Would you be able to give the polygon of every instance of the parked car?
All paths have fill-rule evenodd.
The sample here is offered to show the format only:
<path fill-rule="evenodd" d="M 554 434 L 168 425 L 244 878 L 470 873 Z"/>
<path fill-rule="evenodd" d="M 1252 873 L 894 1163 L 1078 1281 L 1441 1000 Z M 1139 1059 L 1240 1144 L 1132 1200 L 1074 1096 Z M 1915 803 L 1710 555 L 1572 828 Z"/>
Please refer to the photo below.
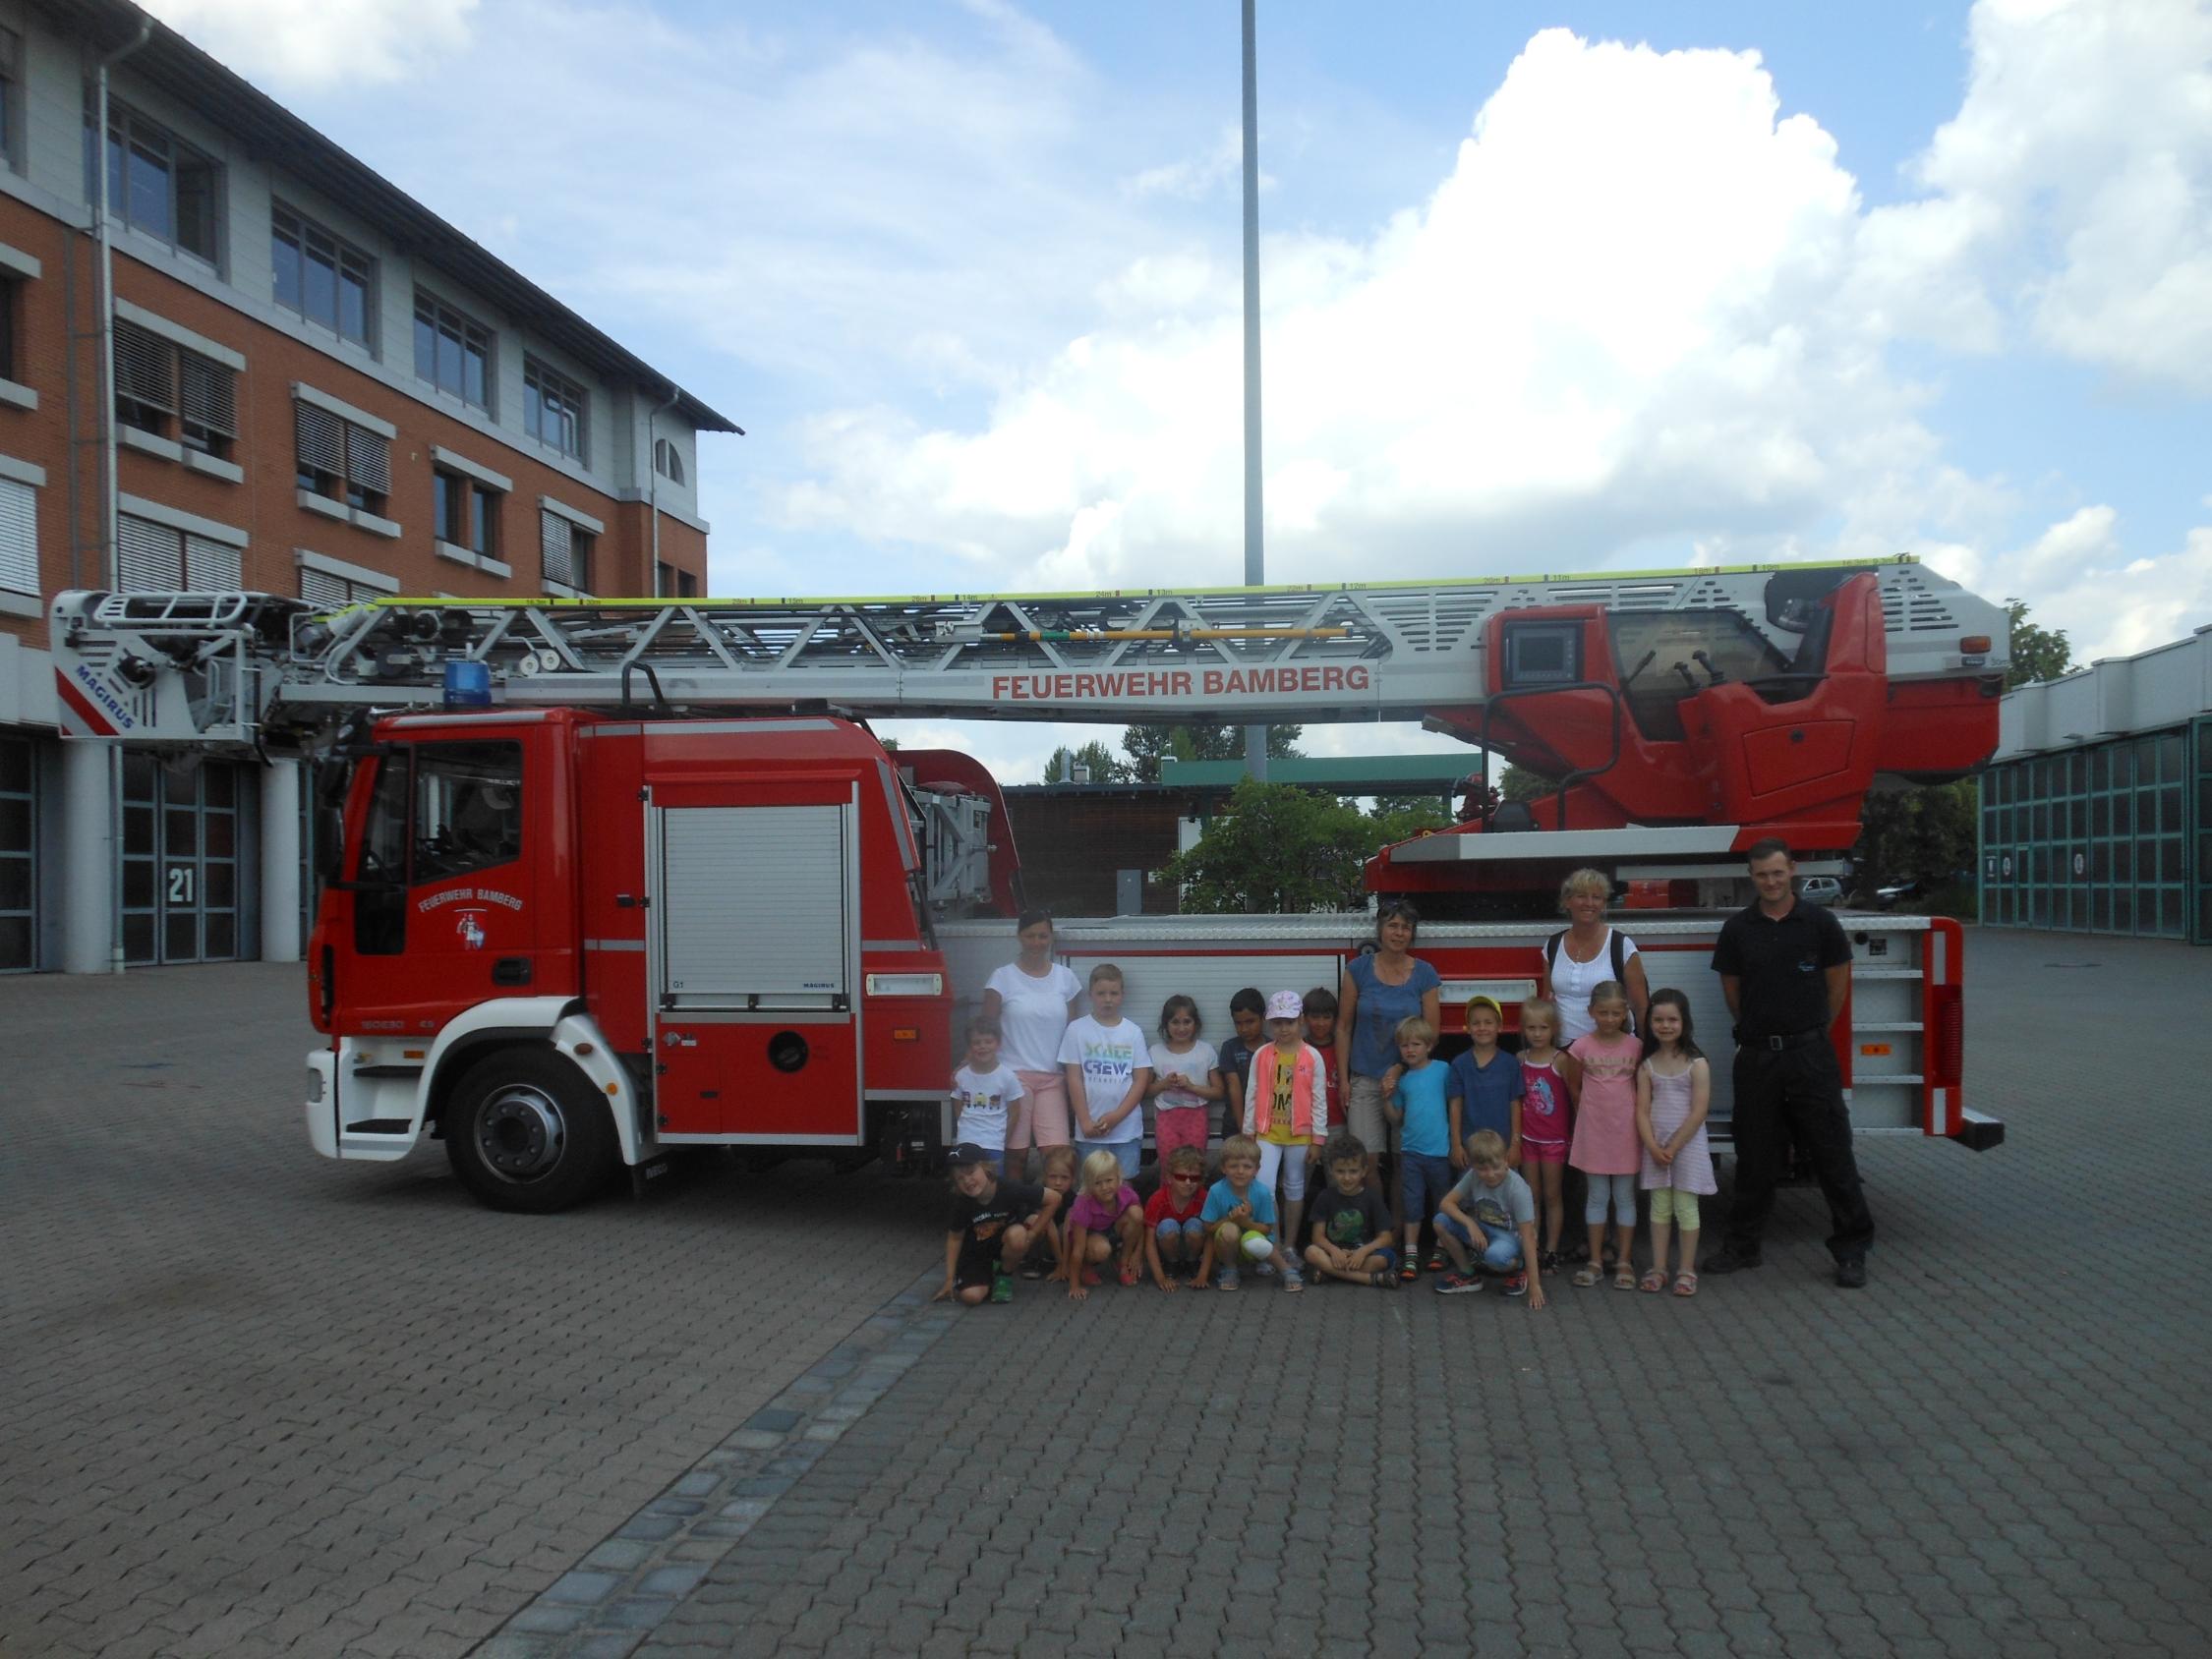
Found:
<path fill-rule="evenodd" d="M 1841 902 L 1844 896 L 1844 886 L 1837 877 L 1817 875 L 1802 878 L 1798 895 L 1808 902 L 1826 905 L 1833 905 Z"/>

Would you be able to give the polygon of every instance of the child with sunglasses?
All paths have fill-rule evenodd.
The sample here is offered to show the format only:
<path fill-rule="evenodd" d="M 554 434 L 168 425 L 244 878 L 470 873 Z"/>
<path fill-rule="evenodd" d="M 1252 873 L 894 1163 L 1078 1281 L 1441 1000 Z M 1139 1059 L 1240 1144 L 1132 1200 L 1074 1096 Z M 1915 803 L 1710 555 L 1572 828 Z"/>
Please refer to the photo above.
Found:
<path fill-rule="evenodd" d="M 1160 1185 L 1147 1202 L 1143 1215 L 1146 1262 L 1154 1283 L 1164 1291 L 1173 1292 L 1181 1281 L 1195 1274 L 1203 1252 L 1206 1229 L 1201 1215 L 1206 1195 L 1204 1154 L 1195 1147 L 1182 1144 L 1167 1154 Z"/>

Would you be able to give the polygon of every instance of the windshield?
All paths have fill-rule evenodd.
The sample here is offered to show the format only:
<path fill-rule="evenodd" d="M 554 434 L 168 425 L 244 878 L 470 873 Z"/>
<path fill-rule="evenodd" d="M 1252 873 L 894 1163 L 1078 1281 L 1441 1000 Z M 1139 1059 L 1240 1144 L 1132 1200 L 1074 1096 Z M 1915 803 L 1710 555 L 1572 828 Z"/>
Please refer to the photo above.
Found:
<path fill-rule="evenodd" d="M 1620 612 L 1607 618 L 1615 661 L 1631 716 L 1646 737 L 1680 741 L 1685 736 L 1678 705 L 1681 699 L 1714 683 L 1751 681 L 1789 670 L 1789 661 L 1742 614 L 1731 609 Z"/>

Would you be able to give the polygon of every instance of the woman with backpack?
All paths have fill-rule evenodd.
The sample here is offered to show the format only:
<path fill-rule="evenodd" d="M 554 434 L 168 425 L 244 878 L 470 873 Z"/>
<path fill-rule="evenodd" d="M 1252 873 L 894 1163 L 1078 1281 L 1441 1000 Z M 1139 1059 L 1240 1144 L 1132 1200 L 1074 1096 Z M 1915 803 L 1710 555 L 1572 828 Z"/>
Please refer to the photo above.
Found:
<path fill-rule="evenodd" d="M 1600 984 L 1610 980 L 1624 987 L 1632 1017 L 1631 1030 L 1639 1034 L 1645 1029 L 1650 994 L 1645 969 L 1635 943 L 1605 920 L 1612 883 L 1602 872 L 1586 868 L 1571 873 L 1561 885 L 1559 904 L 1571 925 L 1544 944 L 1545 974 L 1542 994 L 1558 1006 L 1560 1026 L 1555 1042 L 1561 1050 L 1596 1029 L 1589 1008 L 1590 994 Z"/>

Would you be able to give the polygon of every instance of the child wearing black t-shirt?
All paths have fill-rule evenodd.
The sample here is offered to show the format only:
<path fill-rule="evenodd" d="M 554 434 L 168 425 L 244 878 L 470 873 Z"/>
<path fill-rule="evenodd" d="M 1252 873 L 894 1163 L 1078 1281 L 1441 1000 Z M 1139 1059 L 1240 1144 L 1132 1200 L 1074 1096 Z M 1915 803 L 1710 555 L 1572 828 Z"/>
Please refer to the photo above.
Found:
<path fill-rule="evenodd" d="M 1264 1020 L 1265 997 L 1257 988 L 1248 987 L 1235 992 L 1229 1005 L 1235 1035 L 1218 1049 L 1217 1062 L 1225 1090 L 1224 1138 L 1241 1132 L 1253 1054 L 1265 1044 Z"/>
<path fill-rule="evenodd" d="M 985 1148 L 961 1142 L 949 1155 L 955 1195 L 949 1214 L 945 1250 L 945 1281 L 931 1300 L 956 1297 L 965 1305 L 1011 1302 L 1013 1295 L 1013 1273 L 1039 1230 L 1050 1225 L 1059 1203 L 1058 1195 L 1040 1186 L 1000 1178 Z"/>
<path fill-rule="evenodd" d="M 1317 1276 L 1357 1285 L 1393 1288 L 1399 1287 L 1389 1212 L 1379 1193 L 1367 1185 L 1369 1157 L 1365 1144 L 1351 1134 L 1332 1135 L 1321 1155 L 1329 1176 L 1328 1186 L 1310 1200 L 1309 1212 L 1310 1240 L 1303 1251 L 1305 1260 Z"/>

